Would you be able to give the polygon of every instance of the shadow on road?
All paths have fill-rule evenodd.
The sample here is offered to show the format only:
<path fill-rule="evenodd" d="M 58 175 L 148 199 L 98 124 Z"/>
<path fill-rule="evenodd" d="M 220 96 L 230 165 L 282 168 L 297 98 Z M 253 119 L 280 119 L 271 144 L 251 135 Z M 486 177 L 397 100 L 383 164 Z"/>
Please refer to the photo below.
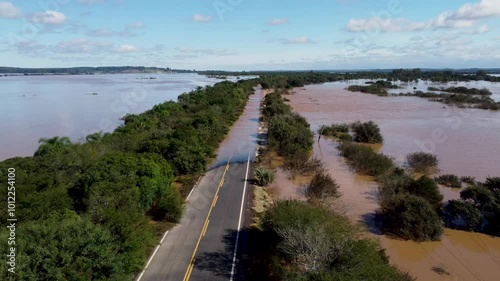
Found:
<path fill-rule="evenodd" d="M 226 249 L 215 252 L 205 252 L 196 258 L 195 267 L 198 271 L 207 272 L 212 276 L 220 277 L 220 279 L 229 280 L 231 273 L 237 233 L 237 230 L 233 229 L 226 229 L 222 242 Z M 242 253 L 244 249 L 239 246 L 236 261 L 236 273 L 241 270 Z M 245 230 L 240 231 L 240 240 L 239 244 L 242 245 L 242 242 Z M 242 279 L 234 279 L 238 281 Z"/>

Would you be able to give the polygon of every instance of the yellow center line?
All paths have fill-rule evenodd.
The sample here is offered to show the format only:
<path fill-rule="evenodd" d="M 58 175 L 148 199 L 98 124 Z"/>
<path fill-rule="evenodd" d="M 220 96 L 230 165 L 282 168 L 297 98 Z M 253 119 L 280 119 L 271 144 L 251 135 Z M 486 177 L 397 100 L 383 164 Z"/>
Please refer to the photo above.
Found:
<path fill-rule="evenodd" d="M 205 225 L 202 233 L 202 236 L 205 236 L 208 226 L 210 221 L 208 220 Z"/>
<path fill-rule="evenodd" d="M 214 207 L 217 200 L 219 191 L 222 186 L 223 185 L 225 176 L 229 168 L 230 158 L 227 163 L 223 174 L 215 194 L 214 197 L 213 201 L 206 218 L 205 221 L 204 225 L 202 229 L 193 253 L 189 264 L 187 270 L 183 279 L 183 281 L 188 281 L 190 278 L 194 265 L 195 261 L 195 257 L 200 243 L 202 238 L 205 234 L 208 227 L 210 214 L 211 214 L 212 210 Z"/>

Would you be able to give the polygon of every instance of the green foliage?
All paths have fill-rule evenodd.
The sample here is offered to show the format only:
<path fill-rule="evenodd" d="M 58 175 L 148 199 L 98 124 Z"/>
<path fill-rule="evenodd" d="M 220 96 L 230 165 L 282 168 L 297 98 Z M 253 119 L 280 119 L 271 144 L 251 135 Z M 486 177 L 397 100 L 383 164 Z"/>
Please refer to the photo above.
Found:
<path fill-rule="evenodd" d="M 263 101 L 263 106 L 262 113 L 266 121 L 268 121 L 268 133 L 269 145 L 278 151 L 278 153 L 286 158 L 290 158 L 297 153 L 302 153 L 310 151 L 313 145 L 313 134 L 309 128 L 310 126 L 303 116 L 301 116 L 292 112 L 290 107 L 284 103 L 282 97 L 277 91 L 266 96 Z"/>
<path fill-rule="evenodd" d="M 442 88 L 430 87 L 427 89 L 430 91 L 437 91 L 454 93 L 458 94 L 471 95 L 488 96 L 493 95 L 491 91 L 485 88 L 481 89 L 473 88 L 469 88 L 462 86 L 456 87 L 452 86 L 447 88 L 441 87 Z"/>
<path fill-rule="evenodd" d="M 371 84 L 373 85 L 366 86 L 356 85 L 352 85 L 347 88 L 348 91 L 355 92 L 359 92 L 372 94 L 380 96 L 388 96 L 387 87 L 385 87 L 379 84 Z"/>
<path fill-rule="evenodd" d="M 265 169 L 261 167 L 255 168 L 254 175 L 257 181 L 258 185 L 265 187 L 272 183 L 274 180 L 274 176 L 272 172 L 272 171 Z"/>
<path fill-rule="evenodd" d="M 125 261 L 126 256 L 121 252 L 116 240 L 107 228 L 94 224 L 88 219 L 72 213 L 67 213 L 60 215 L 53 215 L 43 223 L 31 222 L 23 224 L 17 228 L 17 255 L 16 280 L 123 280 L 130 279 L 130 275 L 124 269 L 122 265 Z M 6 242 L 8 233 L 5 228 L 0 231 L 0 236 Z M 6 276 L 6 268 L 4 265 L 0 271 L 0 276 Z M 0 251 L 5 257 L 7 247 L 2 247 Z"/>
<path fill-rule="evenodd" d="M 384 280 L 405 281 L 414 279 L 389 265 L 387 256 L 376 242 L 368 239 L 361 239 L 357 228 L 352 225 L 347 218 L 332 212 L 325 208 L 298 201 L 284 201 L 278 203 L 266 211 L 263 218 L 263 224 L 262 241 L 271 241 L 262 254 L 262 258 L 267 260 L 262 262 L 267 264 L 275 280 L 288 280 L 292 281 L 307 280 L 369 280 L 380 281 Z"/>
<path fill-rule="evenodd" d="M 67 137 L 56 137 L 58 136 L 51 138 L 41 138 L 39 141 L 40 145 L 36 152 L 35 151 L 35 156 L 39 156 L 51 153 L 60 153 L 71 145 L 71 140 Z"/>
<path fill-rule="evenodd" d="M 481 212 L 472 204 L 467 202 L 456 200 L 450 200 L 445 207 L 444 210 L 447 220 L 446 218 L 447 225 L 451 227 L 456 228 L 474 231 L 474 230 L 478 230 L 481 225 L 482 220 L 481 217 Z"/>
<path fill-rule="evenodd" d="M 285 162 L 285 168 L 290 172 L 293 177 L 299 174 L 302 175 L 311 175 L 319 171 L 323 171 L 324 169 L 322 162 L 315 156 L 310 156 L 308 152 L 301 151 L 294 154 L 293 157 L 288 157 Z"/>
<path fill-rule="evenodd" d="M 319 130 L 318 128 L 318 133 L 322 135 L 334 137 L 336 137 L 341 133 L 349 133 L 350 125 L 345 123 L 340 123 L 342 124 L 333 124 L 329 126 L 325 125 L 320 126 Z"/>
<path fill-rule="evenodd" d="M 425 175 L 417 180 L 411 182 L 407 188 L 407 190 L 410 194 L 418 196 L 423 198 L 433 206 L 436 211 L 440 210 L 442 206 L 443 195 L 441 194 L 437 185 L 435 181 Z"/>
<path fill-rule="evenodd" d="M 331 176 L 331 175 L 323 171 L 320 171 L 315 174 L 308 185 L 306 187 L 305 193 L 308 198 L 315 200 L 319 200 L 331 198 L 337 198 L 341 196 L 339 190 L 339 186 L 336 182 Z"/>
<path fill-rule="evenodd" d="M 409 167 L 415 172 L 420 173 L 428 173 L 436 170 L 439 162 L 436 156 L 432 154 L 423 152 L 413 152 L 415 153 L 411 153 L 406 156 L 406 162 Z"/>
<path fill-rule="evenodd" d="M 417 241 L 439 240 L 443 232 L 443 228 L 441 219 L 432 205 L 423 198 L 409 194 L 400 194 L 384 198 L 380 203 L 381 207 L 380 213 L 383 218 L 383 231 L 404 239 L 409 239 Z"/>
<path fill-rule="evenodd" d="M 355 122 L 350 125 L 354 135 L 354 142 L 371 143 L 383 143 L 383 137 L 381 133 L 380 134 L 380 129 L 378 125 L 372 121 L 365 122 L 364 124 L 359 121 Z"/>
<path fill-rule="evenodd" d="M 341 152 L 342 156 L 347 158 L 348 164 L 352 167 L 358 172 L 364 174 L 372 176 L 378 176 L 383 174 L 387 172 L 395 167 L 392 159 L 382 154 L 378 154 L 369 147 L 360 144 L 350 143 L 343 143 L 338 147 Z"/>
<path fill-rule="evenodd" d="M 435 178 L 435 181 L 440 184 L 454 188 L 460 188 L 461 186 L 461 181 L 459 177 L 455 175 L 449 174 L 445 174 L 443 175 L 438 176 L 440 177 Z"/>

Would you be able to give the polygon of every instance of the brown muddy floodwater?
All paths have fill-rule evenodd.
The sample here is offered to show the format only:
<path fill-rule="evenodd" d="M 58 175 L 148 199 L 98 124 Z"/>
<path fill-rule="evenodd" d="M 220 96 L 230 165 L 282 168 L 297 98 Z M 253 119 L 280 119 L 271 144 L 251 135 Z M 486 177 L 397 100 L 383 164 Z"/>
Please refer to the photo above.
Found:
<path fill-rule="evenodd" d="M 344 83 L 327 83 L 329 84 L 309 86 L 305 89 L 295 89 L 295 95 L 287 96 L 293 109 L 308 119 L 312 130 L 316 130 L 321 125 L 331 123 L 374 120 L 380 127 L 385 140 L 384 144 L 376 150 L 395 158 L 398 164 L 402 164 L 407 153 L 423 150 L 436 154 L 440 162 L 441 173 L 453 173 L 462 176 L 473 176 L 482 181 L 488 176 L 500 176 L 500 112 L 471 109 L 460 109 L 414 97 L 383 97 L 346 91 Z M 446 229 L 442 241 L 419 243 L 395 240 L 379 234 L 373 226 L 373 214 L 378 207 L 377 196 L 377 188 L 372 178 L 353 173 L 339 154 L 334 141 L 323 138 L 314 145 L 314 153 L 324 162 L 326 167 L 341 187 L 341 207 L 350 218 L 367 226 L 385 249 L 393 264 L 408 272 L 422 281 L 434 280 L 467 281 L 471 280 L 498 281 L 500 274 L 500 238 L 474 233 Z M 440 188 L 446 200 L 458 198 L 460 192 L 447 188 Z M 441 275 L 435 271 L 440 268 L 446 270 Z"/>

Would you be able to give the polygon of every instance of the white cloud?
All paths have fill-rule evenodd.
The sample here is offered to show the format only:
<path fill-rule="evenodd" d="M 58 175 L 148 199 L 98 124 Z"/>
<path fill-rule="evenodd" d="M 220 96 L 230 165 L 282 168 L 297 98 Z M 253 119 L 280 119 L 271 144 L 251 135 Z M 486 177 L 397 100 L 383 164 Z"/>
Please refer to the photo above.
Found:
<path fill-rule="evenodd" d="M 106 28 L 101 28 L 99 29 L 93 29 L 89 30 L 85 33 L 87 36 L 96 37 L 111 37 L 115 36 L 122 37 L 130 37 L 138 35 L 132 32 L 127 29 L 123 31 L 114 31 L 110 29 Z"/>
<path fill-rule="evenodd" d="M 195 22 L 208 22 L 212 20 L 212 16 L 206 16 L 197 14 L 193 16 L 192 20 Z"/>
<path fill-rule="evenodd" d="M 216 56 L 218 57 L 235 55 L 238 53 L 227 51 L 229 50 L 223 49 L 218 50 L 214 49 L 199 49 L 182 47 L 178 47 L 175 49 L 181 53 L 186 54 L 196 55 L 194 54 L 207 55 Z"/>
<path fill-rule="evenodd" d="M 348 22 L 346 27 L 349 32 L 382 32 L 384 33 L 397 32 L 420 31 L 426 29 L 439 29 L 462 28 L 470 28 L 476 25 L 477 21 L 481 19 L 500 16 L 500 0 L 482 0 L 478 3 L 468 3 L 462 6 L 455 12 L 446 11 L 427 21 L 423 22 L 417 22 L 402 18 L 394 19 L 382 19 L 378 17 L 373 17 L 369 19 L 352 19 Z"/>
<path fill-rule="evenodd" d="M 457 12 L 453 13 L 455 18 L 464 19 L 468 19 L 473 20 L 490 17 L 495 17 L 500 16 L 500 0 L 482 0 L 478 3 L 469 3 L 465 4 L 459 8 Z"/>
<path fill-rule="evenodd" d="M 65 22 L 66 20 L 66 16 L 62 13 L 55 11 L 48 10 L 50 11 L 41 12 L 37 12 L 32 15 L 31 20 L 34 23 L 48 24 L 55 25 L 61 24 Z"/>
<path fill-rule="evenodd" d="M 268 25 L 282 25 L 287 24 L 289 23 L 289 19 L 287 18 L 276 18 L 278 19 L 274 19 L 269 22 L 268 21 Z"/>
<path fill-rule="evenodd" d="M 310 44 L 314 43 L 310 38 L 303 36 L 304 37 L 290 38 L 280 40 L 282 44 Z"/>
<path fill-rule="evenodd" d="M 116 46 L 113 48 L 113 52 L 122 53 L 126 53 L 135 52 L 139 50 L 138 48 L 132 45 L 124 44 L 125 45 L 120 45 Z"/>
<path fill-rule="evenodd" d="M 127 24 L 126 28 L 129 29 L 140 29 L 144 28 L 145 25 L 144 24 L 142 21 L 139 21 L 135 22 Z"/>
<path fill-rule="evenodd" d="M 483 34 L 488 32 L 489 30 L 489 29 L 488 25 L 484 24 L 485 25 L 481 25 L 475 32 L 477 34 Z"/>
<path fill-rule="evenodd" d="M 99 41 L 93 41 L 86 39 L 75 39 L 61 42 L 56 45 L 54 49 L 55 53 L 84 53 L 99 52 L 103 52 L 109 49 L 113 44 L 109 42 Z"/>
<path fill-rule="evenodd" d="M 17 18 L 22 16 L 22 14 L 20 10 L 11 3 L 9 2 L 0 2 L 0 18 Z"/>
<path fill-rule="evenodd" d="M 426 24 L 420 23 L 415 23 L 403 18 L 393 19 L 383 19 L 378 17 L 374 17 L 367 20 L 363 19 L 352 19 L 348 22 L 347 26 L 347 30 L 351 32 L 360 32 L 371 31 L 369 32 L 377 31 L 386 33 L 393 32 L 418 31 L 426 28 Z"/>

